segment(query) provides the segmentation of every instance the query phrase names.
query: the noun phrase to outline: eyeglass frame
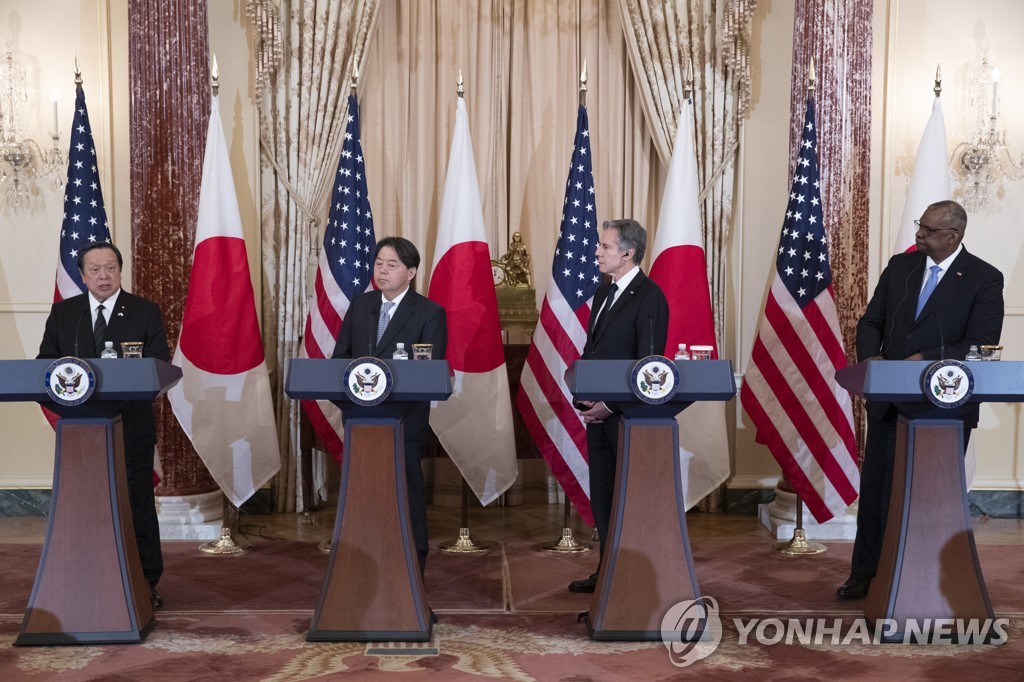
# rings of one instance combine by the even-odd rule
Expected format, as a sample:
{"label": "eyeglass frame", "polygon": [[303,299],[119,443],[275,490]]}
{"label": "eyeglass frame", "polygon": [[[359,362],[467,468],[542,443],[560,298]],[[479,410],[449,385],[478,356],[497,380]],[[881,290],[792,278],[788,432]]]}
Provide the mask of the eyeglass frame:
{"label": "eyeglass frame", "polygon": [[958,228],[954,227],[932,227],[921,223],[920,219],[916,219],[912,222],[919,230],[923,228],[926,232],[926,236],[933,236],[935,233],[948,230],[953,231],[957,231]]}

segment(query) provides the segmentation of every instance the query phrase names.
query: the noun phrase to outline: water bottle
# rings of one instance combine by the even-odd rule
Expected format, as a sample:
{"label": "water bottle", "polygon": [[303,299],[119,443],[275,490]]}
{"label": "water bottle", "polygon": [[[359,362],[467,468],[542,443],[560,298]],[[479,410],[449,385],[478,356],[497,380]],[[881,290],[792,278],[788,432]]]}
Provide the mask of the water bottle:
{"label": "water bottle", "polygon": [[106,341],[105,346],[100,355],[101,359],[116,359],[118,356],[117,351],[113,347],[113,341]]}
{"label": "water bottle", "polygon": [[971,345],[969,350],[965,357],[965,361],[981,361],[981,356],[978,349],[978,345]]}
{"label": "water bottle", "polygon": [[674,357],[675,360],[690,360],[691,358],[690,354],[687,349],[687,345],[683,343],[678,344],[678,349]]}
{"label": "water bottle", "polygon": [[393,354],[393,360],[409,360],[409,355],[405,348],[405,344],[402,342],[398,342],[396,345],[396,349]]}

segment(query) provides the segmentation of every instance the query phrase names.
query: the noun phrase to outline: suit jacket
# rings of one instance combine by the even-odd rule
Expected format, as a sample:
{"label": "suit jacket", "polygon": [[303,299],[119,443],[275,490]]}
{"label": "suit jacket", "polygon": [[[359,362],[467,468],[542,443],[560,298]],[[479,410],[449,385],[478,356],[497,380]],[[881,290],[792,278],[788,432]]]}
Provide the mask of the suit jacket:
{"label": "suit jacket", "polygon": [[[918,251],[894,255],[882,274],[866,310],[857,325],[857,353],[859,362],[879,355],[887,359],[900,360],[919,352],[927,359],[964,359],[971,345],[998,344],[1004,315],[1003,276],[996,268],[970,253],[964,248],[952,263],[925,304],[920,315],[914,319],[926,266],[926,255]],[[876,419],[895,417],[888,403],[869,403],[867,407],[869,416]],[[974,404],[966,407],[961,414],[968,427],[977,425],[978,405]]]}
{"label": "suit jacket", "polygon": [[[381,291],[366,292],[355,297],[350,308],[343,321],[332,358],[347,358],[371,356],[390,360],[399,342],[403,342],[408,353],[412,357],[412,343],[433,343],[432,359],[445,359],[447,335],[446,312],[442,306],[410,290],[406,294],[395,312],[378,344],[376,336],[382,301]],[[410,405],[403,416],[407,440],[425,440],[428,432],[429,402],[417,402]]]}
{"label": "suit jacket", "polygon": [[[116,309],[108,312],[108,322],[105,339],[111,342],[120,355],[120,342],[143,341],[143,356],[169,361],[169,352],[161,312],[155,303],[129,293],[122,289],[117,299]],[[98,358],[94,340],[88,294],[82,294],[53,304],[48,318],[37,358],[58,358],[71,355],[83,358]],[[123,421],[126,451],[150,448],[156,444],[156,430],[152,401],[126,401],[120,411]]]}
{"label": "suit jacket", "polygon": [[608,316],[606,321],[598,319],[597,311],[601,310],[610,290],[610,283],[603,284],[596,292],[588,329],[587,339],[581,359],[639,359],[648,355],[664,353],[667,341],[669,309],[666,297],[657,284],[639,271],[626,290],[618,294],[610,310],[602,313],[600,317]]}

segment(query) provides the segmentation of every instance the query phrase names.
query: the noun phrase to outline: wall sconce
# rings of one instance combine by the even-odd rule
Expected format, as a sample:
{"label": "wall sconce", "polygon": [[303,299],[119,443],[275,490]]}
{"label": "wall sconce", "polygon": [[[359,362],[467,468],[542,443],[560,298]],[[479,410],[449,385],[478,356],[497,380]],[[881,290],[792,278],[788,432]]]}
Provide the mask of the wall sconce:
{"label": "wall sconce", "polygon": [[953,177],[959,180],[961,186],[957,192],[966,210],[972,212],[989,208],[989,185],[997,185],[997,197],[1002,195],[1002,179],[1017,180],[1024,178],[1024,153],[1018,161],[1014,160],[1005,144],[1005,130],[997,132],[998,108],[999,69],[988,66],[987,56],[983,56],[980,69],[972,70],[969,76],[970,101],[975,108],[976,122],[969,142],[962,142],[954,149],[950,162]]}
{"label": "wall sconce", "polygon": [[66,158],[59,148],[60,137],[58,124],[57,101],[54,99],[54,128],[50,135],[52,142],[51,148],[44,152],[34,140],[22,137],[22,117],[21,106],[28,101],[28,84],[25,67],[14,60],[13,48],[8,45],[5,62],[0,63],[0,189],[7,185],[2,202],[13,214],[29,208],[35,179],[54,173],[54,188],[59,190],[64,184],[60,171],[66,164]]}

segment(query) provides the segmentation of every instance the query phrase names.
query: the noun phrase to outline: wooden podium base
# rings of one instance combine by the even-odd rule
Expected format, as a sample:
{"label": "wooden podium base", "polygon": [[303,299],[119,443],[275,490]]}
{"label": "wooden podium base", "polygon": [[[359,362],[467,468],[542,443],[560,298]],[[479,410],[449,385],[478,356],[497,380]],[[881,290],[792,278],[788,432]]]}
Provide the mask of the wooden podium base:
{"label": "wooden podium base", "polygon": [[[624,416],[621,420],[615,490],[608,540],[593,600],[586,616],[588,631],[594,640],[624,640],[661,641],[661,622],[668,609],[680,601],[697,599],[700,595],[693,564],[685,516],[685,508],[680,476],[678,426],[675,419],[631,419]],[[699,639],[704,632],[696,632],[693,639]]]}
{"label": "wooden podium base", "polygon": [[136,543],[127,488],[121,418],[107,419],[62,419],[57,423],[55,468],[50,515],[36,579],[16,645],[141,643],[155,624],[148,583],[144,577]]}
{"label": "wooden podium base", "polygon": [[[952,641],[960,643],[955,620],[992,620],[994,616],[978,559],[967,501],[963,459],[963,424],[957,420],[914,420],[899,416],[891,498],[878,571],[870,586],[865,605],[865,616],[872,621],[894,621],[882,641],[905,642],[950,641],[949,618],[954,620]],[[986,642],[998,635],[982,624],[983,634],[972,639],[972,643]]]}
{"label": "wooden podium base", "polygon": [[408,508],[402,426],[400,419],[365,419],[349,418],[345,428],[346,452],[342,467],[340,493],[330,555],[323,585],[307,637],[307,641],[428,641],[432,635],[431,613],[426,600],[413,538]]}

